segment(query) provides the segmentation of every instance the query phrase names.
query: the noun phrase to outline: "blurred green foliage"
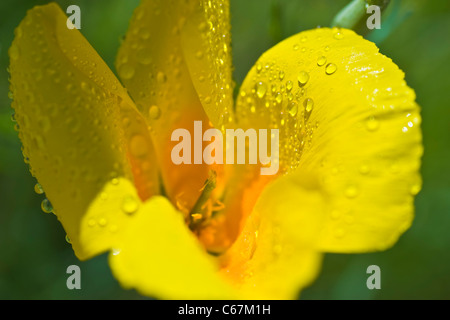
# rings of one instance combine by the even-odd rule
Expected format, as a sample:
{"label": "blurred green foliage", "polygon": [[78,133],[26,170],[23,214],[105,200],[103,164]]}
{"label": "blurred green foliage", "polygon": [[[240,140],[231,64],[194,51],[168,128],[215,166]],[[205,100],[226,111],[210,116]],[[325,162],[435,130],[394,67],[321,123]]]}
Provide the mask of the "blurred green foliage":
{"label": "blurred green foliage", "polygon": [[[422,170],[424,182],[423,189],[416,199],[416,218],[413,225],[392,249],[379,253],[352,255],[326,254],[322,272],[317,281],[302,293],[303,299],[450,299],[450,179],[448,165],[450,161],[450,81],[450,43],[449,39],[450,21],[450,1],[393,0],[382,20],[382,29],[367,36],[377,43],[382,53],[390,57],[405,73],[408,84],[415,89],[418,101],[422,108],[425,153]],[[29,8],[49,1],[33,0],[1,0],[0,5],[0,195],[1,202],[0,225],[0,299],[111,299],[140,298],[135,292],[122,290],[112,276],[105,255],[80,263],[64,239],[66,234],[54,215],[41,213],[40,204],[42,197],[33,192],[35,181],[28,172],[20,151],[21,146],[10,119],[12,112],[8,95],[8,75],[6,69],[9,63],[7,52],[13,38],[13,31]],[[261,54],[279,41],[303,30],[330,25],[333,18],[349,1],[341,0],[231,0],[233,48],[236,84],[240,84],[248,71]],[[58,0],[62,9],[73,3],[79,5],[82,11],[82,32],[112,69],[116,53],[138,0],[90,0],[76,1]],[[66,267],[77,263],[82,269],[82,290],[69,291],[66,287]],[[373,264],[380,265],[382,273],[382,289],[370,291],[366,287],[366,268]]]}

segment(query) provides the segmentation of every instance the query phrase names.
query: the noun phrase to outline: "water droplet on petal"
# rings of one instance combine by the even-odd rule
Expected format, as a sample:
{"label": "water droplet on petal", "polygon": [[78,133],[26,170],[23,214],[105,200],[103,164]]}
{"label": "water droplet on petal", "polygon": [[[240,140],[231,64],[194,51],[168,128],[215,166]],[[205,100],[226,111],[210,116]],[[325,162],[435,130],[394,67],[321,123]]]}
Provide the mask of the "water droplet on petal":
{"label": "water droplet on petal", "polygon": [[161,115],[161,111],[159,107],[155,105],[154,105],[149,108],[149,115],[150,119],[155,120],[159,119]]}
{"label": "water droplet on petal", "polygon": [[279,91],[276,95],[275,100],[278,104],[281,104],[283,98],[281,93]]}
{"label": "water droplet on petal", "polygon": [[292,101],[289,105],[289,114],[292,116],[296,116],[298,111],[298,103],[296,101]]}
{"label": "water droplet on petal", "polygon": [[256,85],[256,93],[258,97],[260,99],[264,97],[267,91],[267,85],[263,82],[258,82]]}
{"label": "water droplet on petal", "polygon": [[345,190],[345,196],[348,198],[355,198],[358,194],[359,192],[356,186],[350,185],[352,186],[348,186]]}
{"label": "water droplet on petal", "polygon": [[341,216],[341,215],[340,211],[336,210],[333,210],[331,213],[331,218],[334,220],[338,220]]}
{"label": "water droplet on petal", "polygon": [[44,191],[42,187],[39,183],[36,183],[34,187],[34,189],[35,193],[39,194],[43,194],[44,192]]}
{"label": "water droplet on petal", "polygon": [[359,172],[364,175],[368,174],[370,171],[370,167],[367,165],[364,164],[359,167]]}
{"label": "water droplet on petal", "polygon": [[334,38],[338,40],[340,40],[344,38],[344,36],[342,32],[340,31],[336,31],[334,35]]}
{"label": "water droplet on petal", "polygon": [[304,105],[305,109],[307,113],[311,113],[314,107],[314,102],[311,98],[307,98],[306,100],[305,98]]}
{"label": "water droplet on petal", "polygon": [[203,52],[201,51],[197,51],[196,55],[197,59],[202,59],[203,57]]}
{"label": "water droplet on petal", "polygon": [[137,157],[141,157],[145,156],[148,152],[148,147],[147,142],[143,136],[139,134],[137,134],[132,137],[130,141],[130,151],[133,156]]}
{"label": "water droplet on petal", "polygon": [[134,67],[128,64],[122,64],[124,65],[120,66],[118,71],[121,78],[125,80],[129,80],[130,79],[134,76],[135,72],[135,71]]}
{"label": "water droplet on petal", "polygon": [[371,118],[370,116],[366,122],[366,127],[368,131],[376,131],[379,127],[379,121],[372,116]]}
{"label": "water droplet on petal", "polygon": [[337,68],[336,64],[330,63],[328,64],[327,65],[325,69],[326,74],[330,75],[336,72]]}
{"label": "water droplet on petal", "polygon": [[298,79],[298,82],[300,86],[304,86],[309,80],[310,77],[308,73],[304,71],[303,71],[301,72],[300,72],[297,79]]}
{"label": "water droplet on petal", "polygon": [[341,228],[339,228],[335,230],[334,234],[336,238],[343,238],[345,234],[345,230]]}
{"label": "water droplet on petal", "polygon": [[166,75],[162,72],[158,72],[157,77],[157,79],[158,83],[162,84],[165,83],[167,79]]}
{"label": "water droplet on petal", "polygon": [[289,93],[293,88],[293,82],[291,81],[287,81],[286,85],[286,89]]}
{"label": "water droplet on petal", "polygon": [[318,58],[317,63],[318,66],[322,66],[325,65],[326,61],[327,63],[327,58],[324,56],[322,56]]}
{"label": "water droplet on petal", "polygon": [[420,192],[421,188],[421,184],[419,183],[415,183],[411,185],[410,190],[411,195],[415,196],[416,195]]}
{"label": "water droplet on petal", "polygon": [[261,64],[257,64],[256,69],[258,73],[260,73],[262,69],[262,65]]}
{"label": "water droplet on petal", "polygon": [[144,65],[149,65],[152,61],[151,55],[149,54],[148,50],[144,49],[140,49],[136,54],[136,58],[138,62]]}
{"label": "water droplet on petal", "polygon": [[139,202],[132,196],[127,196],[123,199],[122,206],[122,210],[127,214],[132,214],[138,210],[139,206]]}
{"label": "water droplet on petal", "polygon": [[71,241],[68,235],[66,233],[65,240],[66,242],[70,244],[71,244]]}
{"label": "water droplet on petal", "polygon": [[51,213],[53,212],[53,208],[52,205],[48,199],[44,199],[41,203],[41,208],[43,212],[47,213]]}

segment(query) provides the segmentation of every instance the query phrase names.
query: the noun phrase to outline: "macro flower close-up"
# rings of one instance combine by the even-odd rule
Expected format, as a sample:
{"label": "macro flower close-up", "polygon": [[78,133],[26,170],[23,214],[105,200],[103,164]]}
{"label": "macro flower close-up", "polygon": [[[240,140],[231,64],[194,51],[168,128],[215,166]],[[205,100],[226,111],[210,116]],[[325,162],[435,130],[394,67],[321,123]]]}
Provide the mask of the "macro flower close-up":
{"label": "macro flower close-up", "polygon": [[[296,299],[320,277],[325,255],[374,253],[392,248],[412,225],[415,214],[415,198],[422,188],[421,164],[423,153],[421,106],[416,102],[416,93],[406,82],[404,72],[371,41],[360,35],[357,27],[348,23],[355,19],[357,3],[363,3],[363,18],[370,3],[390,3],[386,1],[353,1],[336,16],[332,25],[300,30],[287,36],[277,36],[277,27],[271,29],[275,42],[259,54],[246,70],[233,63],[236,30],[229,0],[142,0],[134,10],[118,51],[112,68],[84,35],[84,16],[90,13],[82,7],[81,18],[56,2],[31,7],[15,27],[13,40],[9,47],[9,93],[15,127],[21,142],[23,158],[36,184],[33,189],[41,198],[42,210],[58,220],[77,259],[74,265],[106,254],[110,274],[123,289],[133,289],[142,296],[160,299]],[[281,30],[283,24],[275,17],[281,5],[273,0],[272,17]],[[236,72],[246,76],[236,80]]]}

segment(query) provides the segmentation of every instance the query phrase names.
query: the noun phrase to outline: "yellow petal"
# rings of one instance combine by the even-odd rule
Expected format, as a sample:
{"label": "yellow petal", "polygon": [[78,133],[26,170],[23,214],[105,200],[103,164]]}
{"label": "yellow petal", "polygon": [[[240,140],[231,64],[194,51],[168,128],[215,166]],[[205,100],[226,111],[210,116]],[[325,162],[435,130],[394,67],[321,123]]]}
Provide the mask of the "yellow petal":
{"label": "yellow petal", "polygon": [[169,198],[175,203],[181,194],[189,202],[188,207],[192,206],[198,197],[209,170],[206,165],[174,165],[171,156],[172,149],[178,142],[171,142],[172,132],[176,129],[183,128],[193,132],[194,120],[202,121],[204,130],[208,125],[209,121],[203,109],[197,93],[192,83],[190,74],[183,56],[180,37],[180,31],[197,2],[185,2],[160,0],[156,1],[144,0],[134,12],[128,31],[119,51],[116,62],[116,66],[119,76],[131,95],[140,111],[146,118],[151,128],[151,133],[158,159],[164,186]]}
{"label": "yellow petal", "polygon": [[[413,216],[413,199],[420,189],[419,169],[422,152],[419,109],[415,102],[415,93],[405,84],[403,72],[388,58],[379,53],[377,46],[348,30],[323,28],[300,33],[282,42],[262,55],[245,80],[238,99],[237,114],[239,122],[248,127],[265,127],[280,128],[280,165],[283,171],[289,173],[288,179],[301,180],[303,174],[313,172],[320,183],[322,196],[326,205],[319,209],[314,206],[305,207],[301,190],[288,201],[298,204],[297,213],[321,217],[323,209],[324,217],[317,248],[331,252],[361,252],[385,249],[393,245],[401,234],[410,227]],[[284,190],[291,186],[288,182],[285,187],[278,186]]]}
{"label": "yellow petal", "polygon": [[[108,219],[121,211],[121,197],[129,194],[135,197],[136,193],[132,181],[136,178],[141,196],[145,199],[158,191],[157,171],[153,161],[151,141],[146,129],[146,125],[117,79],[77,29],[69,30],[66,25],[67,17],[55,3],[31,9],[16,30],[16,36],[9,51],[10,56],[11,90],[14,95],[13,105],[20,130],[19,136],[23,144],[25,161],[30,163],[30,171],[38,180],[52,204],[56,215],[63,225],[79,258],[85,259],[109,248],[111,229],[115,232],[115,227],[107,228]],[[104,207],[92,205],[100,200],[103,190],[107,197],[110,189],[120,181],[124,189],[113,193],[121,196]],[[146,146],[146,153],[133,147],[133,139],[138,134],[142,137],[141,144]],[[140,167],[147,161],[146,171]],[[138,177],[139,170],[146,178]],[[144,184],[138,179],[150,181]],[[92,241],[95,237],[101,240]]]}
{"label": "yellow petal", "polygon": [[[238,288],[240,293],[246,298],[253,299],[297,299],[301,289],[310,284],[316,277],[320,269],[322,254],[316,250],[316,244],[323,217],[320,213],[320,208],[324,206],[325,202],[320,191],[320,186],[314,175],[305,174],[301,180],[294,182],[283,177],[278,179],[266,187],[245,225],[244,229],[235,243],[222,259],[223,266],[222,273]],[[319,212],[315,215],[307,210],[299,210],[299,208],[312,208],[316,208]],[[292,201],[292,198],[301,199],[300,203]]]}
{"label": "yellow petal", "polygon": [[186,21],[186,23],[181,32],[182,46],[187,65],[189,69],[192,81],[199,95],[203,106],[210,120],[216,128],[221,128],[229,123],[234,121],[233,103],[233,93],[232,70],[231,47],[230,19],[229,12],[229,0],[224,0],[214,1],[200,0],[193,13]]}
{"label": "yellow petal", "polygon": [[126,289],[134,288],[144,295],[166,299],[231,299],[237,295],[218,273],[218,267],[212,257],[207,254],[198,241],[185,225],[182,214],[176,210],[165,197],[154,197],[143,204],[139,211],[134,214],[132,221],[121,239],[108,258],[114,275]]}

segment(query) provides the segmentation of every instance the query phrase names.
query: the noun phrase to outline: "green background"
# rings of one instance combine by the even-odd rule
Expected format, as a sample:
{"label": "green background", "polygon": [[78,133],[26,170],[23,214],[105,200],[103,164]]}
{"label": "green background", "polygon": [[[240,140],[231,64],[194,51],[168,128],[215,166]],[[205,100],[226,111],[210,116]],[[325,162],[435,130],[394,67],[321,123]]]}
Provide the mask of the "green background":
{"label": "green background", "polygon": [[[422,108],[425,153],[423,159],[422,171],[424,182],[423,189],[416,199],[416,217],[412,226],[392,249],[379,253],[352,255],[326,254],[321,274],[314,284],[303,291],[302,299],[450,299],[450,180],[448,165],[450,161],[450,40],[450,1],[393,0],[383,17],[381,31],[368,36],[376,42],[382,53],[388,56],[405,71],[408,84],[415,89],[418,101]],[[8,95],[7,51],[13,38],[13,31],[29,8],[49,1],[25,0],[1,0],[0,5],[0,222],[0,299],[118,299],[141,298],[135,291],[122,290],[110,273],[105,254],[83,263],[76,260],[70,245],[65,242],[65,232],[53,214],[44,214],[39,207],[43,197],[33,192],[35,182],[23,161],[20,149],[21,145],[10,119],[12,112]],[[239,86],[252,65],[261,54],[279,41],[295,33],[320,26],[329,26],[334,16],[349,1],[341,0],[231,0],[233,51],[236,81]],[[121,38],[125,34],[129,19],[139,0],[101,0],[67,1],[57,1],[63,9],[72,4],[80,5],[82,13],[82,32],[114,71],[113,63]],[[66,267],[72,264],[80,265],[82,272],[82,290],[67,290],[66,285]],[[366,268],[373,264],[381,266],[381,290],[368,290],[366,286]]]}

